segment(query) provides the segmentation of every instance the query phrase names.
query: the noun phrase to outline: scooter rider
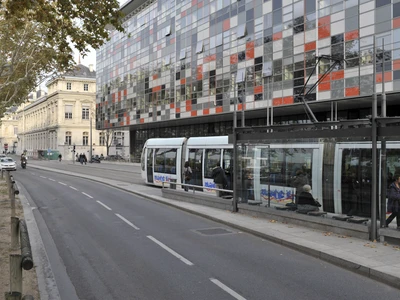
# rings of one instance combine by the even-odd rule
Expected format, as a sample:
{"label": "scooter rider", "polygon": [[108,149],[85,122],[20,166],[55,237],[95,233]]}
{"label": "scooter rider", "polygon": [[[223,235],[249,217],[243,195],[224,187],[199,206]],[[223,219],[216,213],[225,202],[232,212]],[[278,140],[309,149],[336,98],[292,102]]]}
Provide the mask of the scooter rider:
{"label": "scooter rider", "polygon": [[27,159],[24,153],[22,154],[21,155],[21,166],[24,166],[22,167],[26,166],[27,162]]}

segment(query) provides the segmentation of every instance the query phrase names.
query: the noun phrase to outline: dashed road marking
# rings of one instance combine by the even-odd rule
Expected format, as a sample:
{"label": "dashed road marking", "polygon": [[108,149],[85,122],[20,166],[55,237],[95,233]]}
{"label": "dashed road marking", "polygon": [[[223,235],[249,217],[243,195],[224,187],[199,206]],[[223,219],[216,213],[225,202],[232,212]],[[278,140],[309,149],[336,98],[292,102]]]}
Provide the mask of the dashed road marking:
{"label": "dashed road marking", "polygon": [[59,184],[64,185],[66,186],[67,184],[62,182],[58,182]]}
{"label": "dashed road marking", "polygon": [[95,201],[107,209],[111,211],[112,209],[100,201],[96,200],[98,201]]}
{"label": "dashed road marking", "polygon": [[46,179],[47,179],[47,177],[41,176],[39,177]]}
{"label": "dashed road marking", "polygon": [[137,230],[140,230],[140,228],[139,228],[119,214],[114,214],[126,223],[132,227]]}
{"label": "dashed road marking", "polygon": [[54,182],[57,181],[51,178],[48,178],[49,180]]}
{"label": "dashed road marking", "polygon": [[167,251],[174,256],[186,264],[190,266],[194,265],[194,264],[167,246],[153,237],[151,236],[147,236],[148,238],[157,244],[165,250]]}
{"label": "dashed road marking", "polygon": [[72,188],[70,189],[77,190],[77,188],[70,186],[68,187]]}
{"label": "dashed road marking", "polygon": [[92,196],[84,192],[81,193],[90,198],[94,198]]}
{"label": "dashed road marking", "polygon": [[212,282],[222,289],[226,292],[228,293],[236,299],[241,300],[245,300],[247,299],[243,297],[218,280],[213,278],[210,278],[211,283]]}

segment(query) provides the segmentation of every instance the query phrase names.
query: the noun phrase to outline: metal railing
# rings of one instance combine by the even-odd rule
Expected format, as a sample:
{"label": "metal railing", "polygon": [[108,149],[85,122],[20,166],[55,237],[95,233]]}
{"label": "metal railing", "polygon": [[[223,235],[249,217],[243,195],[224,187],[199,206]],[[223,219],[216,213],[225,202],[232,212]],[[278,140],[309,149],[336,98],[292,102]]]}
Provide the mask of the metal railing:
{"label": "metal railing", "polygon": [[1,179],[5,179],[11,204],[11,250],[14,251],[20,249],[22,254],[10,254],[10,292],[5,292],[5,300],[33,300],[34,298],[30,295],[26,295],[22,297],[22,269],[29,270],[33,268],[33,264],[32,253],[27,226],[25,220],[16,217],[15,206],[15,195],[19,195],[19,190],[12,175],[7,171],[1,170]]}
{"label": "metal railing", "polygon": [[162,184],[162,188],[168,188],[164,185],[167,184],[169,184],[169,188],[172,189],[176,189],[176,186],[180,186],[184,188],[186,187],[189,189],[193,190],[193,195],[196,191],[196,189],[203,189],[210,190],[227,193],[233,195],[233,191],[231,190],[221,189],[217,188],[207,187],[196,185],[168,181],[163,181]]}

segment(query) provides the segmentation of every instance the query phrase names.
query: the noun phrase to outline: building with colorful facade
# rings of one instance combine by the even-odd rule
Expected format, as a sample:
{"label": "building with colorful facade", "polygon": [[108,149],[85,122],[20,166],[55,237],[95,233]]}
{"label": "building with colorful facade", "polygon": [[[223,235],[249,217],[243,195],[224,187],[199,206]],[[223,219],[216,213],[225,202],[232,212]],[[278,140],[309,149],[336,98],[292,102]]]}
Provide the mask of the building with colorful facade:
{"label": "building with colorful facade", "polygon": [[[234,110],[245,111],[245,126],[252,126],[309,122],[302,103],[298,103],[297,95],[307,93],[311,85],[327,71],[336,59],[340,63],[331,70],[314,91],[310,91],[305,98],[319,121],[364,118],[371,114],[371,99],[374,92],[374,83],[378,94],[382,91],[382,80],[388,97],[388,115],[398,113],[396,98],[400,98],[400,2],[387,0],[351,0],[347,1],[325,0],[271,0],[237,1],[233,0],[145,1],[134,1],[126,2],[120,9],[126,14],[125,23],[126,33],[112,32],[110,41],[97,51],[97,129],[122,128],[130,130],[131,153],[138,159],[144,141],[152,137],[169,137],[222,135],[232,133]],[[373,65],[374,54],[377,58],[376,69]],[[322,56],[320,63],[315,69],[317,58]],[[308,84],[303,93],[303,88],[309,77]],[[240,125],[241,114],[237,116]]]}

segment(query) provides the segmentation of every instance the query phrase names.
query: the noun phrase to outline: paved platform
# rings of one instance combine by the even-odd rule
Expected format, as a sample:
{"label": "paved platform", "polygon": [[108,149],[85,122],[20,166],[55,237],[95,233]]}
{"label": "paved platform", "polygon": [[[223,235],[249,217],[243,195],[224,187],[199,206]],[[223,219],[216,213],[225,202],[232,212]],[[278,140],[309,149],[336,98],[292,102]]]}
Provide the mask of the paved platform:
{"label": "paved platform", "polygon": [[117,181],[93,176],[54,169],[39,162],[30,161],[29,167],[62,173],[76,177],[81,177],[100,182],[143,197],[155,201],[181,209],[239,229],[257,236],[294,249],[332,263],[400,289],[400,247],[387,243],[374,242],[317,230],[281,222],[273,219],[267,219],[257,218],[242,214],[205,206],[163,198],[160,188],[143,185],[122,183]]}

